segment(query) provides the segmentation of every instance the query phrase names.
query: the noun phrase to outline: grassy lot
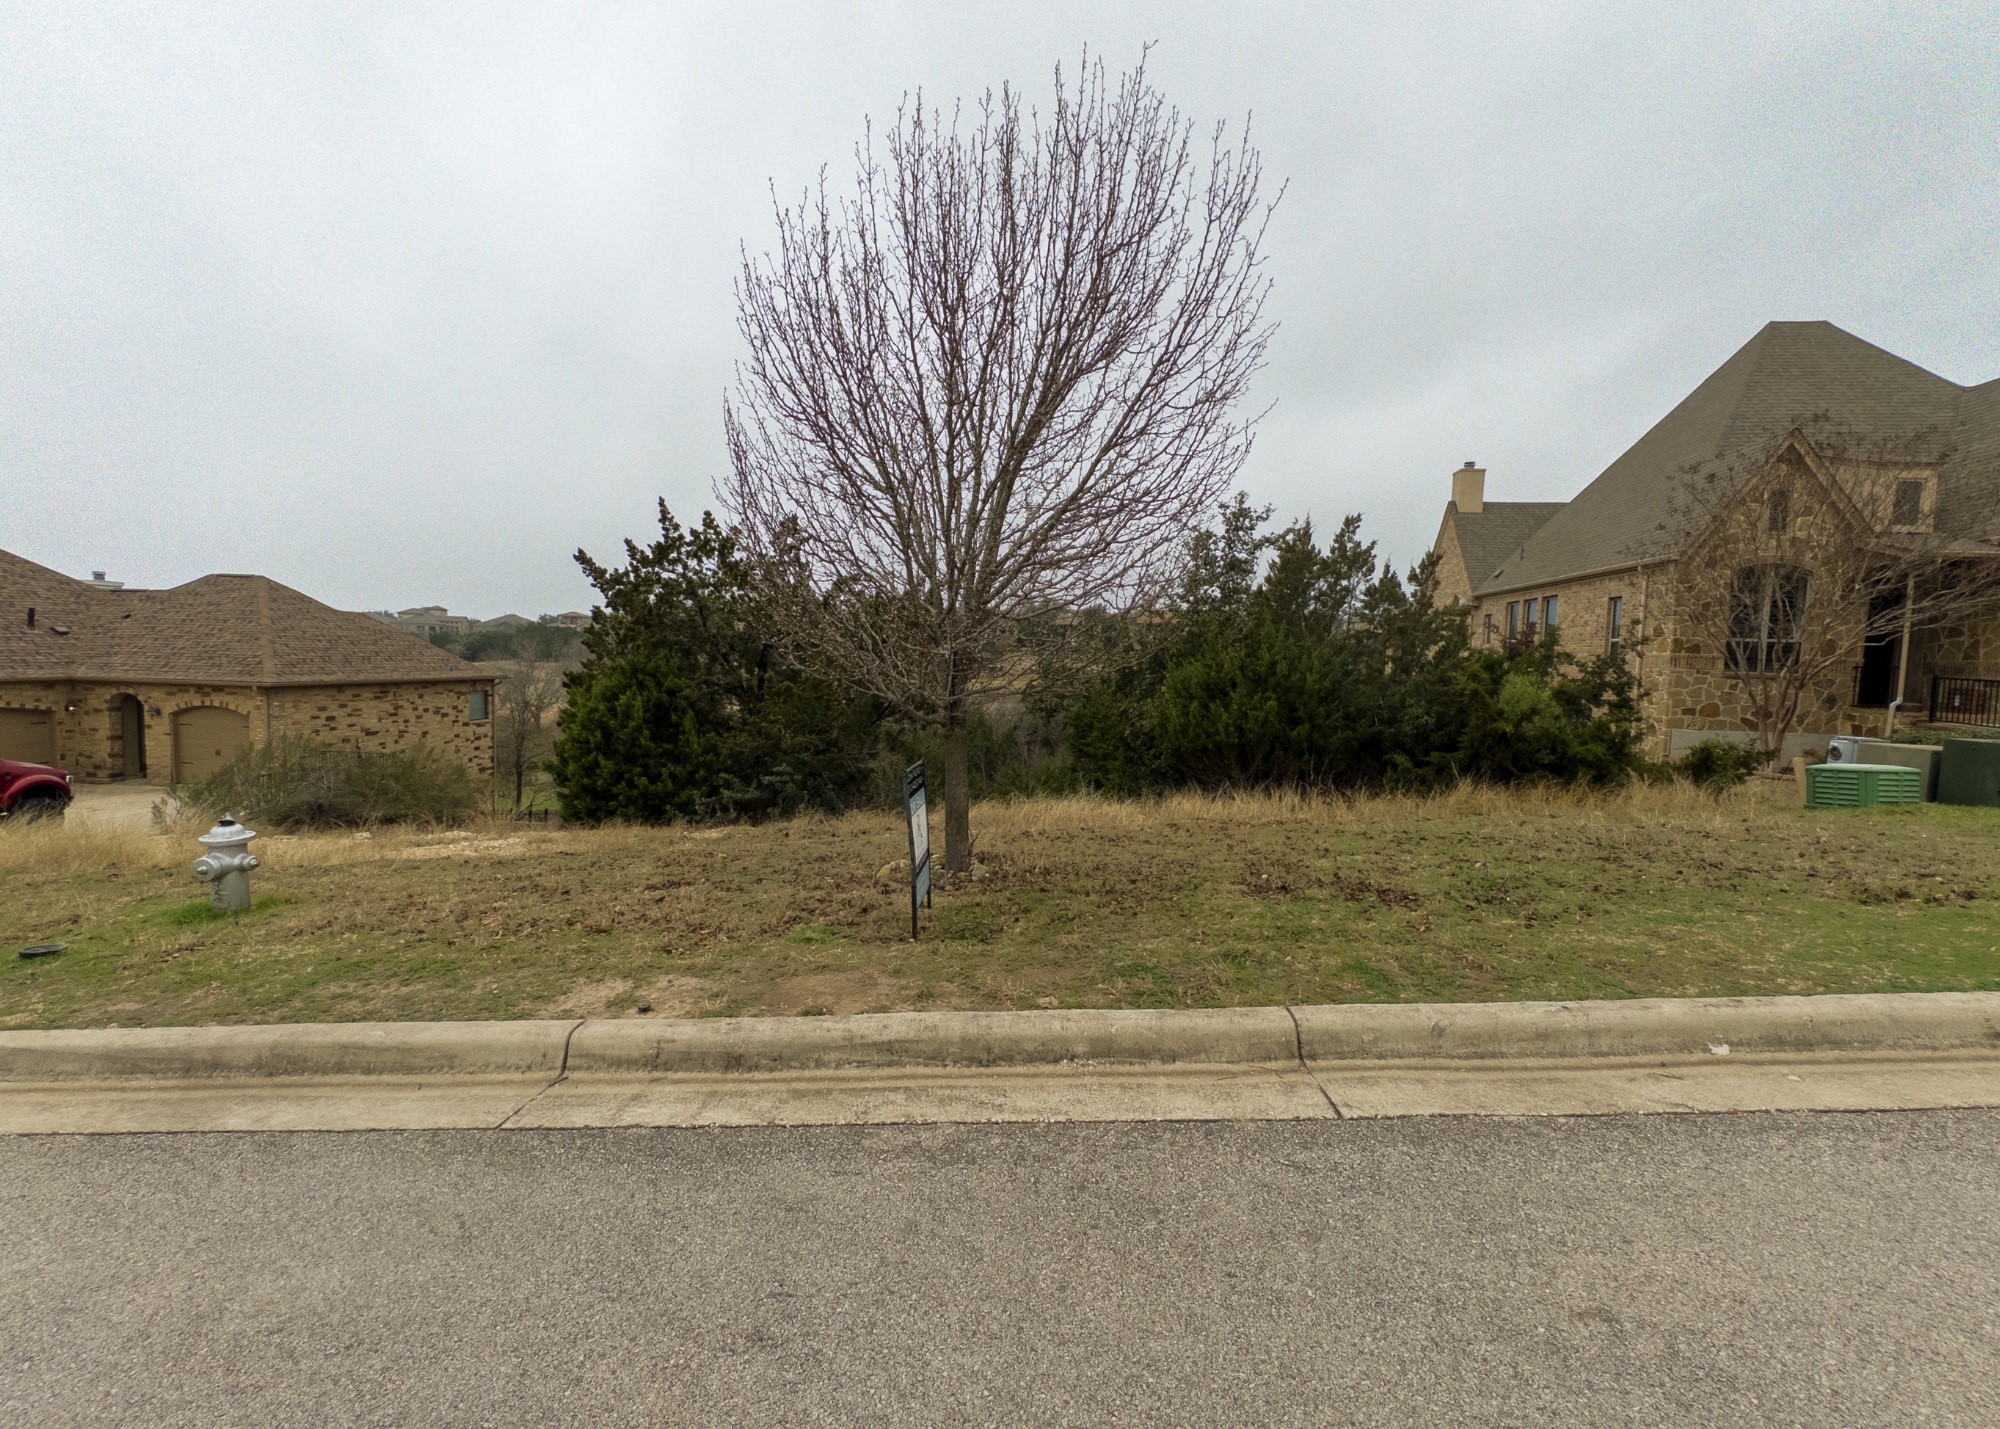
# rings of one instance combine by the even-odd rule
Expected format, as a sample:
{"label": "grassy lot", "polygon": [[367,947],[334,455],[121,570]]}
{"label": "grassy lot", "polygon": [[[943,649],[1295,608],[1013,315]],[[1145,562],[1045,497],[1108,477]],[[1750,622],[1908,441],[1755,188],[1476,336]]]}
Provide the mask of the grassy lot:
{"label": "grassy lot", "polygon": [[[1685,788],[1594,795],[1467,790],[1431,799],[1304,800],[1273,796],[1124,803],[1041,799],[975,810],[979,877],[940,896],[919,943],[908,941],[899,821],[885,814],[717,829],[489,830],[260,840],[259,906],[232,919],[214,916],[190,874],[192,838],[87,829],[0,829],[0,1027],[604,1015],[716,1015],[1053,1006],[1209,1006],[1297,1002],[1496,999],[2000,988],[2000,812],[1932,807],[1812,815],[1789,804],[1789,787],[1755,784],[1717,801]],[[61,956],[24,963],[12,949],[46,939],[70,944]]]}

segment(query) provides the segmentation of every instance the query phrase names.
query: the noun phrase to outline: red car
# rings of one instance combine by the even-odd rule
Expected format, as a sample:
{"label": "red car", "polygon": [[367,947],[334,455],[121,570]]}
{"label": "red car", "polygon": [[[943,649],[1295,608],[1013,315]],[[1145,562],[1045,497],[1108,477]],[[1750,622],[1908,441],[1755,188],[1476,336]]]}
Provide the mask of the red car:
{"label": "red car", "polygon": [[35,763],[0,759],[0,819],[17,818],[25,822],[48,817],[61,817],[72,798],[70,774],[60,769]]}

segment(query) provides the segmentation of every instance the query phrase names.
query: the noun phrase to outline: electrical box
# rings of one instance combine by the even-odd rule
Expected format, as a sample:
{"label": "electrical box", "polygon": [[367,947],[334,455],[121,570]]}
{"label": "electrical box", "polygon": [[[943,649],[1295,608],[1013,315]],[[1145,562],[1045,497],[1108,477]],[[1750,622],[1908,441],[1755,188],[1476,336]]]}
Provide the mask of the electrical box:
{"label": "electrical box", "polygon": [[1887,805],[1923,802],[1923,777],[1919,770],[1899,765],[1847,764],[1821,764],[1807,767],[1806,808],[1863,808]]}
{"label": "electrical box", "polygon": [[1846,762],[1881,765],[1904,765],[1917,769],[1923,777],[1924,797],[1925,801],[1936,801],[1941,748],[1935,745],[1901,743],[1870,739],[1854,740],[1855,747],[1854,756]]}
{"label": "electrical box", "polygon": [[2000,741],[1947,738],[1944,742],[1938,778],[1938,802],[1965,805],[2000,806]]}

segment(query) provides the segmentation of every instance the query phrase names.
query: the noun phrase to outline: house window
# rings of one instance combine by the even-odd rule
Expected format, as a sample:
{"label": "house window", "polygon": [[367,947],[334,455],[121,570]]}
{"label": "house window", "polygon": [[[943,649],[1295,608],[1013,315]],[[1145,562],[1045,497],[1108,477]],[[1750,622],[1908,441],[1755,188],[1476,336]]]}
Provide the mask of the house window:
{"label": "house window", "polygon": [[1507,637],[1510,641],[1518,638],[1521,632],[1520,618],[1521,614],[1521,604],[1518,600],[1508,603],[1506,607],[1506,629]]}
{"label": "house window", "polygon": [[1901,479],[1896,482],[1892,504],[1891,525],[1898,527],[1913,527],[1921,525],[1923,514],[1923,502],[1925,483],[1922,479]]}
{"label": "house window", "polygon": [[489,718],[489,694],[481,689],[470,692],[468,699],[468,715],[471,722],[483,722]]}
{"label": "house window", "polygon": [[1490,612],[1484,616],[1483,633],[1483,643],[1487,646],[1493,645],[1496,631],[1496,619]]}
{"label": "house window", "polygon": [[1726,654],[1727,669],[1737,673],[1774,673],[1791,668],[1797,660],[1799,638],[1809,590],[1808,572],[1793,566],[1761,565],[1738,569],[1732,582],[1730,638]]}
{"label": "house window", "polygon": [[1789,489],[1782,487],[1777,487],[1771,491],[1768,501],[1768,530],[1773,533],[1785,533],[1789,527]]}
{"label": "house window", "polygon": [[1614,655],[1620,652],[1622,641],[1622,596],[1613,596],[1608,599],[1607,616],[1608,642],[1608,652]]}
{"label": "house window", "polygon": [[1552,595],[1545,598],[1542,603],[1543,615],[1543,625],[1546,630],[1554,630],[1557,624],[1558,610],[1558,598]]}

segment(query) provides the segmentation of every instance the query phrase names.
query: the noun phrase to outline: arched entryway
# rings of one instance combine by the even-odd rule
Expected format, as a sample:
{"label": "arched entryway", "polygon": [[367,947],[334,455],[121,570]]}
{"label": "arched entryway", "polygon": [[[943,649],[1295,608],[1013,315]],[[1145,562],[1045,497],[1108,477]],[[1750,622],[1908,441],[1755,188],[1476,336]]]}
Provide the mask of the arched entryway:
{"label": "arched entryway", "polygon": [[134,696],[128,693],[117,698],[115,711],[121,744],[121,764],[120,777],[130,780],[144,779],[147,774],[147,757],[145,739],[145,712],[142,703]]}
{"label": "arched entryway", "polygon": [[221,707],[196,707],[175,712],[172,718],[173,748],[173,783],[180,784],[201,779],[221,768],[250,742],[248,715]]}

